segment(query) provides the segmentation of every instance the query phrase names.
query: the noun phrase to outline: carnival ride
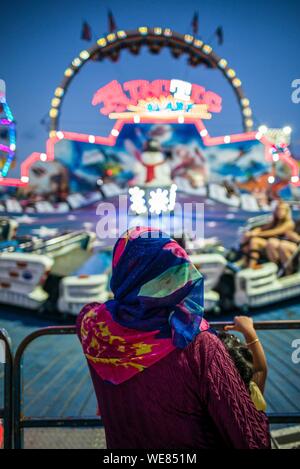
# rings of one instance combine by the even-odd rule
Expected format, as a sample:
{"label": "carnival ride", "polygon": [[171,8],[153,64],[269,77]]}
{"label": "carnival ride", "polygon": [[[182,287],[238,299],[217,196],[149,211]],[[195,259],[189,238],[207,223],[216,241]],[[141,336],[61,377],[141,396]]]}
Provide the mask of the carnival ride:
{"label": "carnival ride", "polygon": [[[233,300],[235,305],[239,308],[257,308],[279,302],[283,300],[294,298],[300,295],[300,245],[298,248],[285,264],[280,267],[276,263],[266,261],[261,264],[259,269],[251,269],[249,268],[241,270],[235,274],[234,281],[234,291]],[[249,220],[244,231],[250,230],[263,225],[270,220],[270,216],[258,216]],[[299,224],[297,220],[295,230],[299,232]],[[290,269],[293,273],[286,274]]]}
{"label": "carnival ride", "polygon": [[[236,71],[230,67],[226,59],[217,55],[209,44],[189,34],[181,35],[168,28],[156,28],[141,27],[132,31],[121,30],[98,39],[95,45],[86,50],[82,50],[72,61],[69,67],[65,70],[63,80],[55,90],[50,109],[50,132],[45,153],[34,152],[22,163],[20,178],[2,178],[0,185],[7,187],[25,188],[29,184],[31,166],[36,162],[49,162],[55,159],[55,145],[61,140],[113,146],[125,123],[138,124],[145,122],[172,123],[191,123],[198,124],[198,129],[206,146],[222,144],[229,147],[232,142],[258,141],[266,145],[266,158],[274,166],[276,162],[284,162],[290,170],[286,182],[295,187],[300,186],[298,165],[291,155],[287,146],[290,131],[288,127],[270,130],[262,126],[257,130],[252,129],[254,125],[250,103],[243,90],[241,81],[237,76]],[[143,47],[147,47],[151,52],[157,54],[167,46],[175,58],[187,53],[190,66],[202,65],[220,71],[232,88],[240,108],[244,133],[214,137],[210,137],[203,121],[212,112],[221,112],[221,98],[214,92],[205,90],[202,86],[188,83],[181,80],[155,80],[151,82],[144,80],[135,80],[125,83],[123,87],[115,80],[94,93],[93,106],[103,102],[105,107],[100,110],[106,115],[111,114],[117,121],[107,138],[92,135],[66,132],[58,127],[63,102],[71,82],[87,62],[108,59],[116,61],[124,48],[137,55]],[[264,184],[271,186],[277,185],[272,170],[266,177]],[[171,99],[171,106],[176,105],[170,108],[170,102],[161,101],[161,96]],[[155,98],[149,104],[147,98]],[[213,189],[208,195],[213,197]]]}
{"label": "carnival ride", "polygon": [[[290,129],[267,129],[264,125],[255,130],[249,98],[244,94],[241,81],[225,59],[217,55],[210,45],[189,34],[181,35],[168,28],[155,28],[141,27],[133,31],[118,31],[101,38],[89,49],[80,52],[65,71],[63,80],[55,90],[50,109],[51,128],[45,152],[34,152],[22,163],[19,178],[11,178],[3,174],[0,180],[1,188],[15,188],[17,193],[1,198],[0,209],[9,214],[32,213],[66,213],[91,204],[129,192],[132,212],[139,215],[149,212],[158,216],[173,210],[178,194],[183,194],[203,202],[215,200],[233,209],[251,212],[270,211],[272,199],[279,197],[282,190],[291,189],[294,209],[298,207],[294,192],[300,187],[298,163],[289,151]],[[176,79],[168,80],[134,80],[121,84],[115,80],[95,92],[91,104],[101,107],[100,112],[116,121],[108,137],[66,131],[58,126],[64,98],[73,79],[88,61],[117,60],[122,50],[127,49],[136,56],[144,46],[157,55],[166,46],[175,58],[187,53],[190,66],[202,65],[220,71],[232,88],[238,101],[244,132],[216,137],[210,136],[204,123],[213,113],[221,111],[222,101],[220,96],[202,86]],[[234,274],[228,267],[228,253],[219,243],[203,244],[203,240],[187,240],[186,248],[205,277],[205,308],[216,312],[234,306],[242,308],[259,306],[300,294],[298,273],[280,278],[275,264],[266,264],[257,271],[246,269]],[[70,275],[75,269],[71,263],[62,274],[56,304],[62,313],[77,314],[83,304],[92,301],[103,301],[109,296],[108,285],[109,272],[100,272],[95,275]],[[31,284],[38,288],[39,300],[32,296],[31,307],[46,302],[48,296],[40,293],[46,272],[54,269],[57,263],[44,240],[42,249],[32,248],[29,255],[40,255],[40,269],[31,279]],[[181,140],[170,149],[171,134],[188,127],[195,145],[184,149]],[[14,277],[15,267],[24,261],[20,258],[28,253],[5,252],[1,254],[4,263],[11,259]],[[215,163],[220,154],[224,162],[220,177],[216,177]],[[78,159],[71,159],[74,142],[82,147]],[[81,234],[65,235],[62,245],[69,238],[70,246],[77,245],[71,240]],[[66,166],[63,157],[68,148],[71,170]],[[240,164],[242,169],[234,179],[231,175]],[[6,302],[14,302],[12,296],[4,295]],[[32,256],[32,262],[39,262]]]}
{"label": "carnival ride", "polygon": [[[209,253],[207,253],[190,241],[186,243],[186,249],[194,263],[204,275],[205,281],[205,294],[206,310],[217,314],[221,311],[231,311],[235,309],[247,311],[298,297],[300,293],[300,246],[284,266],[280,267],[272,262],[265,261],[256,269],[247,268],[239,269],[232,261],[232,249],[225,250],[216,243],[209,248]],[[270,220],[270,215],[260,215],[249,220],[242,231],[247,231],[263,225]],[[284,273],[291,264],[293,266],[292,273],[287,275]]]}
{"label": "carnival ride", "polygon": [[[294,298],[300,295],[300,288],[299,249],[293,261],[295,266],[293,274],[283,276],[275,264],[268,262],[262,264],[260,269],[244,269],[237,272],[232,271],[231,249],[225,249],[218,240],[214,238],[205,240],[192,240],[185,237],[179,240],[184,246],[194,264],[199,268],[205,279],[205,290],[204,294],[205,310],[214,314],[238,309],[246,311],[279,302],[283,300]],[[100,274],[86,274],[70,275],[71,271],[67,258],[63,258],[63,264],[69,267],[70,272],[55,271],[50,256],[36,256],[31,254],[27,256],[26,261],[50,264],[49,269],[54,273],[58,274],[59,283],[54,301],[50,305],[63,314],[77,315],[84,304],[91,302],[102,302],[107,300],[110,295],[109,285],[110,271],[111,256],[108,249],[107,254],[109,258],[105,269],[99,269]],[[34,293],[40,297],[40,302],[31,298],[22,305],[35,309],[46,306],[49,298],[40,287],[42,285],[35,285],[39,286]],[[23,253],[17,259],[16,265],[9,267],[10,281],[16,270],[26,272]],[[258,226],[266,222],[266,216],[253,217],[246,228]],[[14,303],[8,293],[7,284],[1,289],[6,293],[1,296],[3,302],[23,304],[19,301]],[[17,296],[21,298],[18,286],[13,283],[10,288],[17,291]],[[8,260],[0,257],[3,266]],[[9,256],[9,260],[13,262],[13,256]],[[75,252],[73,245],[71,255]],[[28,288],[28,278],[25,282]],[[27,262],[30,269],[33,267]],[[82,263],[77,261],[77,265]]]}
{"label": "carnival ride", "polygon": [[55,279],[59,280],[73,272],[91,256],[93,244],[95,240],[95,234],[87,231],[80,231],[69,233],[62,233],[58,235],[49,237],[27,236],[17,236],[18,225],[15,220],[1,218],[0,224],[0,302],[30,309],[40,309],[51,297],[51,291]]}

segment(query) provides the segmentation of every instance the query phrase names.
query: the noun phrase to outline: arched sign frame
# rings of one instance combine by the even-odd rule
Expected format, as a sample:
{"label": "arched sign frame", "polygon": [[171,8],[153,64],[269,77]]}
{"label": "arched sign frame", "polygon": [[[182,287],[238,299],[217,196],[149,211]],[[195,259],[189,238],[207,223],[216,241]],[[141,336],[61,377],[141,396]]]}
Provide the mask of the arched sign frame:
{"label": "arched sign frame", "polygon": [[[141,46],[146,45],[154,52],[158,53],[162,47],[169,47],[175,56],[185,53],[189,54],[192,65],[203,63],[209,67],[220,69],[234,90],[240,106],[243,122],[244,132],[242,133],[214,137],[210,136],[202,120],[198,119],[187,118],[183,122],[194,124],[206,146],[217,145],[226,145],[236,142],[259,140],[264,146],[265,157],[267,161],[274,162],[280,159],[290,167],[291,171],[290,183],[295,186],[300,186],[299,169],[297,161],[293,159],[288,147],[280,149],[276,148],[266,135],[259,131],[253,129],[252,110],[250,106],[250,102],[243,92],[241,80],[237,76],[235,71],[230,67],[225,59],[218,56],[209,45],[189,34],[184,35],[174,32],[168,28],[155,28],[141,27],[136,30],[130,31],[118,31],[101,38],[89,49],[81,51],[78,56],[74,58],[69,67],[65,70],[62,82],[55,90],[51,103],[50,115],[51,121],[50,135],[46,143],[46,152],[33,152],[21,163],[20,178],[0,178],[0,185],[19,187],[25,186],[29,183],[30,169],[33,164],[38,161],[53,161],[55,157],[55,144],[63,139],[114,146],[124,124],[131,121],[118,119],[107,137],[65,131],[59,130],[59,121],[64,97],[72,81],[84,64],[90,60],[101,60],[107,57],[115,61],[122,49],[127,48],[133,53],[137,55]],[[150,115],[149,119],[144,117],[139,120],[140,123],[153,123],[153,119]],[[171,116],[168,121],[164,119],[164,123],[178,123],[178,119]],[[134,115],[131,122],[134,123]]]}
{"label": "arched sign frame", "polygon": [[53,136],[55,132],[59,130],[59,120],[61,113],[64,98],[72,81],[84,65],[91,60],[102,60],[109,57],[113,62],[117,60],[121,51],[127,49],[136,55],[142,46],[147,46],[154,53],[159,53],[162,48],[166,47],[170,49],[174,57],[178,57],[184,53],[189,55],[189,61],[192,66],[203,64],[210,68],[214,68],[220,70],[232,88],[237,99],[241,113],[243,128],[245,132],[251,132],[253,128],[252,110],[250,106],[250,101],[246,96],[243,90],[241,81],[237,76],[236,71],[230,67],[226,59],[218,56],[210,45],[195,37],[189,34],[183,35],[174,31],[169,28],[156,27],[152,28],[145,27],[141,27],[129,31],[121,30],[99,38],[93,46],[88,49],[81,51],[72,61],[65,71],[64,76],[60,84],[55,90],[54,95],[51,101],[51,107],[49,113],[51,121],[50,124],[50,136]]}

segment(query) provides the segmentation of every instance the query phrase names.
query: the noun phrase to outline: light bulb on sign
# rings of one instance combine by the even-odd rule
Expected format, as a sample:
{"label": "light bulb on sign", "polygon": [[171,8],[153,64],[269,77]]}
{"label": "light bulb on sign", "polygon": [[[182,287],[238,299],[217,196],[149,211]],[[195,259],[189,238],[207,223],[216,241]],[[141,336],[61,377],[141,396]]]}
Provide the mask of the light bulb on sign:
{"label": "light bulb on sign", "polygon": [[273,176],[269,176],[268,178],[268,182],[269,184],[273,184],[275,181],[275,177]]}
{"label": "light bulb on sign", "polygon": [[150,213],[156,213],[154,214],[159,215],[163,212],[167,212],[168,210],[169,199],[168,198],[168,190],[163,190],[160,188],[156,189],[158,190],[152,191],[150,193],[150,197],[149,201],[150,209]]}
{"label": "light bulb on sign", "polygon": [[111,130],[111,134],[116,137],[119,135],[119,131],[118,130],[114,128],[114,129]]}
{"label": "light bulb on sign", "polygon": [[266,134],[268,131],[268,127],[265,125],[261,125],[258,130],[260,130],[258,131],[262,134]]}
{"label": "light bulb on sign", "polygon": [[170,211],[174,210],[176,201],[177,184],[172,184],[170,189],[169,196],[169,203],[168,208]]}
{"label": "light bulb on sign", "polygon": [[292,132],[292,130],[290,126],[285,126],[283,129],[283,133],[286,135],[290,135]]}
{"label": "light bulb on sign", "polygon": [[130,209],[131,210],[137,214],[140,215],[147,212],[147,207],[146,207],[144,195],[145,195],[145,191],[141,189],[137,186],[134,187],[129,189],[130,201],[131,202]]}

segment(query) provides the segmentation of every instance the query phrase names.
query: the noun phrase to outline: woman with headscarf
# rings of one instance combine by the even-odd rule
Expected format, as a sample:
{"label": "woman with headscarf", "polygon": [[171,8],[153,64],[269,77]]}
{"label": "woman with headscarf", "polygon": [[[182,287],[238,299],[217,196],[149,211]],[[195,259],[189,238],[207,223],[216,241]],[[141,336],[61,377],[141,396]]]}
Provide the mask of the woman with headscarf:
{"label": "woman with headscarf", "polygon": [[183,248],[165,234],[149,228],[136,228],[130,230],[118,240],[114,248],[111,287],[114,298],[101,305],[96,303],[85,306],[78,317],[78,333],[90,370],[106,434],[107,448],[161,448],[165,449],[204,448],[270,448],[268,421],[264,413],[257,410],[252,402],[248,391],[224,345],[203,317],[203,277],[191,262]]}

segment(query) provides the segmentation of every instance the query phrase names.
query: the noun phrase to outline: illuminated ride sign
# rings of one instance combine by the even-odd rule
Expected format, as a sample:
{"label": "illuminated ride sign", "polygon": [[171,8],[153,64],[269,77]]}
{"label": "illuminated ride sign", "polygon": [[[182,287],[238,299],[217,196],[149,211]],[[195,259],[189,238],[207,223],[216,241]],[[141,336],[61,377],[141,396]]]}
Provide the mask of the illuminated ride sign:
{"label": "illuminated ride sign", "polygon": [[94,95],[92,101],[92,105],[102,105],[100,112],[112,119],[131,119],[133,116],[138,118],[147,117],[162,119],[168,119],[171,117],[177,117],[181,120],[187,117],[197,119],[211,119],[213,113],[217,113],[221,112],[222,106],[222,98],[217,94],[211,91],[206,91],[204,87],[199,85],[176,79],[170,80],[155,80],[151,82],[144,80],[134,80],[126,82],[122,85],[116,79],[98,90]]}
{"label": "illuminated ride sign", "polygon": [[[30,169],[37,161],[49,162],[55,160],[55,145],[62,140],[84,142],[92,144],[114,146],[125,123],[167,123],[171,124],[182,123],[194,124],[201,137],[204,146],[208,147],[222,145],[226,146],[233,143],[259,141],[264,147],[265,159],[271,163],[282,161],[290,168],[290,184],[300,187],[299,168],[298,163],[292,156],[287,146],[274,142],[266,132],[258,130],[222,136],[210,136],[203,121],[211,117],[211,113],[219,113],[222,108],[222,98],[214,92],[206,90],[202,86],[176,79],[170,80],[155,80],[151,82],[144,80],[134,80],[121,84],[115,80],[98,90],[93,96],[92,105],[101,105],[100,112],[113,119],[118,119],[107,137],[59,130],[51,132],[50,137],[46,143],[46,152],[34,152],[21,163],[20,178],[0,177],[0,186],[7,186],[20,187],[25,186],[29,183]],[[274,178],[270,177],[269,183],[272,184]]]}

